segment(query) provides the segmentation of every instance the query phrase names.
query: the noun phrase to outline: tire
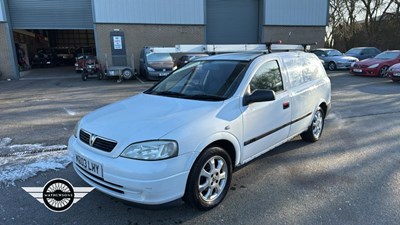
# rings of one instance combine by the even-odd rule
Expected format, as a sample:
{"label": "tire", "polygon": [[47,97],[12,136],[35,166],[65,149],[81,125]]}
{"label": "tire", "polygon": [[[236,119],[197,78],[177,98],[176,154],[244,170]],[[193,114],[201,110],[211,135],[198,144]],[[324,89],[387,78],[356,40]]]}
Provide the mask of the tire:
{"label": "tire", "polygon": [[332,71],[336,70],[336,64],[333,62],[329,62],[328,64],[328,68],[327,66],[328,70]]}
{"label": "tire", "polygon": [[102,80],[104,76],[105,75],[101,72],[99,72],[98,76],[98,80]]}
{"label": "tire", "polygon": [[127,69],[126,68],[123,72],[122,70],[122,77],[126,80],[128,80],[132,78],[133,76],[133,74],[131,70]]}
{"label": "tire", "polygon": [[215,146],[205,149],[197,159],[192,167],[189,175],[183,200],[189,205],[203,211],[212,209],[222,202],[228,191],[232,177],[232,165],[231,158],[225,150]]}
{"label": "tire", "polygon": [[388,66],[384,66],[380,68],[379,71],[379,77],[383,77],[381,78],[387,77],[387,71],[389,67]]}
{"label": "tire", "polygon": [[88,79],[88,74],[86,73],[82,73],[82,79],[83,81],[87,81]]}
{"label": "tire", "polygon": [[309,128],[304,132],[300,134],[301,138],[305,141],[311,142],[315,142],[319,140],[321,136],[324,126],[324,122],[325,116],[324,112],[319,106],[313,117],[312,122]]}

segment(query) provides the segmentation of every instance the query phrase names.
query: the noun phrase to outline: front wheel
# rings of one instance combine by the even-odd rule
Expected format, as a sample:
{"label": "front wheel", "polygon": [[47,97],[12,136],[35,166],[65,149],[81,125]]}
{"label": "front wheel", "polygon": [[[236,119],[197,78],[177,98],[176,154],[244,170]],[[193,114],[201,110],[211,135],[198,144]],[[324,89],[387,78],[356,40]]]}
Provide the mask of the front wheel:
{"label": "front wheel", "polygon": [[303,140],[311,142],[315,142],[318,141],[322,133],[324,126],[324,111],[319,107],[315,113],[313,117],[312,122],[309,128],[304,132],[300,135]]}
{"label": "front wheel", "polygon": [[84,72],[82,74],[82,79],[83,81],[87,81],[88,79],[88,74]]}
{"label": "front wheel", "polygon": [[204,152],[198,157],[191,170],[189,175],[183,200],[191,206],[203,210],[208,210],[213,208],[222,202],[228,191],[232,176],[232,165],[231,158],[225,150],[219,147],[211,147],[204,150]]}
{"label": "front wheel", "polygon": [[101,72],[98,72],[98,80],[102,80],[104,77],[104,76],[103,72],[99,71]]}
{"label": "front wheel", "polygon": [[382,66],[384,67],[380,68],[379,72],[379,76],[383,78],[383,77],[387,77],[387,71],[389,67],[387,66]]}
{"label": "front wheel", "polygon": [[331,71],[336,70],[336,64],[333,62],[329,62],[328,66],[328,70],[330,70]]}

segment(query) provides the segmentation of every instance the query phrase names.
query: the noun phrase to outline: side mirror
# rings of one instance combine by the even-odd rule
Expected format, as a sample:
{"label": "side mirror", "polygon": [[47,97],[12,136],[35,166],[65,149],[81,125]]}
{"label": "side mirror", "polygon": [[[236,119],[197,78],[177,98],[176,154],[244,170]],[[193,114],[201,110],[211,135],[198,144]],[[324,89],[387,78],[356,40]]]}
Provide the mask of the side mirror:
{"label": "side mirror", "polygon": [[246,106],[252,103],[259,102],[273,101],[276,99],[275,96],[275,92],[271,90],[257,90],[252,93],[252,94],[248,96],[244,96],[243,101],[243,106]]}

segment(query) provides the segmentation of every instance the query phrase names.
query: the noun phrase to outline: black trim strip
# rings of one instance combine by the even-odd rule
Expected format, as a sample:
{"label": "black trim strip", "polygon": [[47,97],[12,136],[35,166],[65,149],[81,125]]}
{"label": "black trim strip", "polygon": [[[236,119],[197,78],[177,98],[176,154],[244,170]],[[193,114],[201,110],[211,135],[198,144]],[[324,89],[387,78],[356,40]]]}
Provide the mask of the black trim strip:
{"label": "black trim strip", "polygon": [[244,142],[244,146],[246,146],[257,141],[266,137],[286,127],[302,120],[311,115],[312,114],[311,112],[297,119],[292,121],[289,123],[283,125],[279,127],[267,132],[256,137]]}

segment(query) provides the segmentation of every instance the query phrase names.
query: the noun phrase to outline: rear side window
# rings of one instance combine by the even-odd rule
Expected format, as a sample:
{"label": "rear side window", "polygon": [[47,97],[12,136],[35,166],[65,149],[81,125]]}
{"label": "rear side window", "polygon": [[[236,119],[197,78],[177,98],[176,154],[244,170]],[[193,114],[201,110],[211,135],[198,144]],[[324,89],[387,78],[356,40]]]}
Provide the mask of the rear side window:
{"label": "rear side window", "polygon": [[283,85],[281,73],[278,62],[276,61],[271,61],[262,65],[257,71],[252,79],[250,83],[250,91],[252,92],[258,89],[272,90],[276,92],[282,91],[283,89]]}
{"label": "rear side window", "polygon": [[310,55],[300,54],[302,55],[289,57],[284,57],[283,60],[287,68],[288,75],[291,86],[294,87],[299,86],[306,83],[325,77],[325,72],[323,67],[321,63],[318,58],[312,57]]}

